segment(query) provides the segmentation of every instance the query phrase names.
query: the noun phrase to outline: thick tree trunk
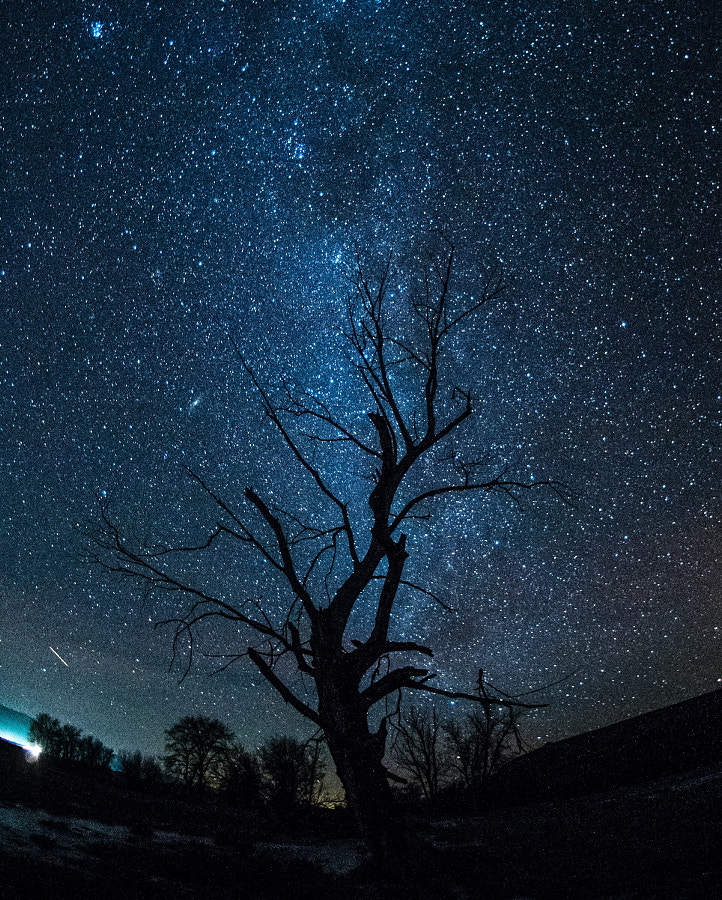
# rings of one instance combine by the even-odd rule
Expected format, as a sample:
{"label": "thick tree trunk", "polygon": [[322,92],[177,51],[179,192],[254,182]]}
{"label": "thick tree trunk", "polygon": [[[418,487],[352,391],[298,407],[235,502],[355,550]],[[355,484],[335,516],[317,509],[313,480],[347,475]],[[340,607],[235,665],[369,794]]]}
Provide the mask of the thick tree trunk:
{"label": "thick tree trunk", "polygon": [[370,734],[367,727],[365,734],[337,736],[335,740],[329,736],[329,748],[339,776],[345,790],[347,803],[353,815],[362,838],[376,860],[382,862],[392,860],[404,849],[406,840],[405,825],[391,793],[385,771],[380,760],[383,755],[383,741],[379,741],[380,735]]}
{"label": "thick tree trunk", "polygon": [[406,841],[406,831],[402,816],[394,800],[382,762],[385,750],[386,737],[384,727],[374,734],[368,727],[366,711],[359,702],[358,694],[344,697],[344,691],[328,690],[319,692],[321,701],[319,707],[330,752],[335,764],[338,775],[344,787],[348,806],[353,815],[362,838],[376,860],[382,863],[390,863],[403,851]]}

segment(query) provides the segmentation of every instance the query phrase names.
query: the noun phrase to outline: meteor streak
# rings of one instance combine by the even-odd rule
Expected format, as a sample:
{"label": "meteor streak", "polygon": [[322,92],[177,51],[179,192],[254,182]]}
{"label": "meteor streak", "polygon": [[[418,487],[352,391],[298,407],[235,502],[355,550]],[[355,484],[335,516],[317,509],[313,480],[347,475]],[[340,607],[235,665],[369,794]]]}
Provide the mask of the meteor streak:
{"label": "meteor streak", "polygon": [[57,658],[67,667],[69,667],[68,663],[61,657],[59,653],[50,646],[51,651],[52,651]]}

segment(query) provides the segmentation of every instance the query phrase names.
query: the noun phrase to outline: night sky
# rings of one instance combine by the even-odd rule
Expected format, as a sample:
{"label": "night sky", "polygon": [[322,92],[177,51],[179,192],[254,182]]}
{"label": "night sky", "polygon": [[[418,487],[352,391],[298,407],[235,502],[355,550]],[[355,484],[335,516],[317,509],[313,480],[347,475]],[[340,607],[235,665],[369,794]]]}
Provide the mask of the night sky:
{"label": "night sky", "polygon": [[[158,751],[165,729],[184,714],[219,716],[250,746],[277,732],[308,734],[311,728],[274,696],[248,661],[212,676],[220,661],[201,656],[243,648],[235,632],[211,630],[186,681],[169,669],[171,633],[151,627],[173,604],[149,601],[83,560],[82,530],[106,497],[115,516],[139,537],[198,541],[216,517],[182,470],[189,465],[233,503],[249,484],[307,508],[307,483],[280,452],[230,340],[236,340],[261,378],[272,386],[283,376],[317,391],[342,410],[363,413],[339,339],[355,242],[371,264],[393,250],[402,293],[421,254],[444,234],[458,247],[454,286],[462,299],[497,265],[510,286],[451,350],[449,360],[475,398],[478,416],[462,438],[487,460],[489,474],[564,480],[575,493],[575,509],[541,492],[521,510],[502,498],[435,506],[435,520],[412,527],[409,571],[455,607],[449,615],[409,594],[401,602],[396,631],[436,647],[440,685],[470,688],[482,664],[491,681],[514,693],[571,676],[540,696],[551,704],[527,726],[532,742],[599,725],[720,687],[722,404],[719,17],[712,2],[431,2],[403,0],[73,3],[3,1],[0,11],[0,387],[0,703],[31,715],[45,710],[118,748]],[[266,571],[249,556],[228,569],[225,591],[277,598]]]}

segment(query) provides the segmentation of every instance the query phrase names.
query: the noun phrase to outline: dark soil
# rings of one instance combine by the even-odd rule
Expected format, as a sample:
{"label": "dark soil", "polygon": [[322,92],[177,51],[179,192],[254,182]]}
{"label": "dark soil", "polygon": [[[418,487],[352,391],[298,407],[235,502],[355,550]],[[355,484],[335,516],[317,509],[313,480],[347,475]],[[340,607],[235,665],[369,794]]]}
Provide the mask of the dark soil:
{"label": "dark soil", "polygon": [[[309,818],[272,820],[261,814],[239,810],[215,797],[193,798],[167,789],[131,790],[120,776],[109,773],[101,776],[39,764],[16,764],[0,770],[0,811],[34,810],[39,829],[22,849],[10,843],[0,814],[0,897],[5,898],[139,898],[274,898],[340,898],[346,900],[377,898],[516,900],[593,900],[705,900],[722,896],[722,770],[710,768],[622,790],[528,805],[496,806],[472,818],[418,814],[414,818],[414,849],[390,871],[378,872],[365,860],[354,871],[337,874],[297,855],[298,846],[323,849],[327,858],[349,844],[350,830],[345,811],[326,811]],[[122,826],[120,840],[90,839],[76,857],[60,857],[56,850],[69,833],[78,829],[77,818]],[[163,832],[175,832],[177,839],[163,839]]]}

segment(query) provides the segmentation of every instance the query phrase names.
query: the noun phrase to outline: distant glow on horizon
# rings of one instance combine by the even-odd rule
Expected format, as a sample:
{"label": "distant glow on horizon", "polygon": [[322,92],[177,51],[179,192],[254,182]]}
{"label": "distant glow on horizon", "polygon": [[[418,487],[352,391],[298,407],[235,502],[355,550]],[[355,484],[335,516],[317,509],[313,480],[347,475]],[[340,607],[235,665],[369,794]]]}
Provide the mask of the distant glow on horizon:
{"label": "distant glow on horizon", "polygon": [[33,759],[37,759],[43,750],[39,745],[35,744],[30,741],[27,733],[21,733],[5,730],[0,730],[0,738],[11,743],[21,747],[30,754]]}

